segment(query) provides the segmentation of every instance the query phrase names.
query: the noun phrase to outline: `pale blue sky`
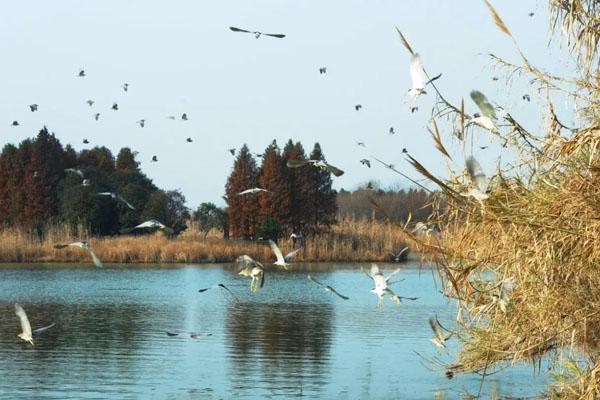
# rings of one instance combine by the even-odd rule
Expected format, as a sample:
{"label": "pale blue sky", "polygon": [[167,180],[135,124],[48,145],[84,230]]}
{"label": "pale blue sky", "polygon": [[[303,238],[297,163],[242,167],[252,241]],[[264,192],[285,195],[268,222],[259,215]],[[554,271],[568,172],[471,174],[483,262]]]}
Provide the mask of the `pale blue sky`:
{"label": "pale blue sky", "polygon": [[[431,74],[444,73],[437,84],[452,102],[464,97],[468,113],[477,111],[467,94],[477,88],[522,119],[534,132],[540,127],[540,102],[524,80],[507,87],[505,80],[492,81],[492,76],[501,76],[485,54],[490,50],[511,60],[518,60],[511,41],[494,26],[482,1],[364,0],[152,1],[148,0],[50,1],[39,0],[6,4],[0,18],[0,52],[4,55],[0,80],[0,144],[32,137],[44,124],[64,142],[82,150],[84,136],[94,145],[106,145],[114,152],[126,145],[138,151],[143,170],[159,187],[182,190],[193,208],[203,201],[222,203],[223,188],[234,159],[226,150],[246,142],[253,151],[260,152],[275,138],[281,145],[290,138],[303,143],[308,151],[319,140],[329,161],[347,172],[335,181],[335,188],[352,188],[372,178],[386,185],[401,181],[398,176],[379,166],[367,169],[358,160],[372,153],[417,178],[400,153],[403,147],[441,176],[446,170],[425,129],[433,96],[420,100],[420,112],[411,115],[403,101],[410,84],[408,71],[409,55],[399,42],[394,26],[399,27],[422,57],[426,68]],[[547,2],[529,1],[494,2],[497,9],[533,63],[561,74],[569,70],[568,57],[556,46],[548,48]],[[289,35],[285,39],[261,38],[230,32],[229,25]],[[490,170],[495,164],[500,150],[492,146],[484,153],[475,153]],[[188,112],[189,121],[170,121],[165,117]],[[32,114],[26,105],[38,102],[40,111]],[[87,78],[75,77],[80,66],[86,69]],[[525,91],[533,97],[530,104],[520,99]],[[137,127],[136,121],[143,118],[148,122],[144,129]],[[91,109],[84,103],[89,97],[97,102]],[[113,101],[119,102],[120,111],[109,110]],[[124,81],[131,85],[128,94],[121,90]],[[319,75],[321,65],[328,68],[327,75]],[[368,149],[355,146],[357,141],[366,142]],[[364,105],[361,112],[353,111],[356,103]],[[102,114],[97,123],[92,116],[96,111]],[[388,135],[389,126],[393,126],[398,134]],[[155,153],[160,163],[148,163]],[[22,126],[8,126],[16,118]],[[184,141],[188,136],[195,140],[190,144]]]}

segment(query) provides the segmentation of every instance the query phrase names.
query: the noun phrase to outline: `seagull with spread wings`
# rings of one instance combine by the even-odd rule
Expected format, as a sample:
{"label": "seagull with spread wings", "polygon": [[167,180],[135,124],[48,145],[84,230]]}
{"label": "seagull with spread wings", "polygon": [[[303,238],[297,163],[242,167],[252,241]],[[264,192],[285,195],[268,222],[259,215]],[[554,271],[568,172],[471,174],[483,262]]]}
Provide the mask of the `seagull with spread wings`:
{"label": "seagull with spread wings", "polygon": [[308,273],[307,279],[308,277],[308,280],[318,285],[323,288],[326,292],[334,294],[344,300],[348,300],[350,298],[344,295],[343,295],[337,291],[332,287],[324,284],[315,279],[314,277],[309,274]]}
{"label": "seagull with spread wings", "polygon": [[417,52],[411,56],[410,68],[411,88],[409,91],[409,97],[414,98],[426,94],[425,88],[426,84],[426,76],[423,67],[422,61],[420,56]]}
{"label": "seagull with spread wings", "polygon": [[114,192],[98,192],[100,193],[96,193],[96,195],[101,196],[106,196],[111,197],[111,198],[121,202],[126,205],[126,206],[132,210],[136,210],[136,208],[132,205],[119,194]]}
{"label": "seagull with spread wings", "polygon": [[312,165],[322,170],[330,173],[337,177],[338,177],[344,174],[344,172],[338,168],[332,165],[327,163],[323,160],[312,160],[288,160],[286,164],[288,168],[299,168],[305,165]]}
{"label": "seagull with spread wings", "polygon": [[122,229],[120,232],[124,234],[130,233],[134,231],[143,231],[152,232],[160,230],[168,234],[172,234],[173,230],[165,225],[159,221],[154,219],[151,219],[131,228]]}
{"label": "seagull with spread wings", "polygon": [[481,203],[485,200],[490,196],[486,193],[488,185],[487,177],[483,171],[480,164],[474,157],[470,156],[466,161],[466,166],[467,172],[472,183],[472,187],[467,191],[461,194],[464,196],[472,196]]}
{"label": "seagull with spread wings", "polygon": [[378,267],[374,262],[371,267],[370,273],[366,273],[373,281],[375,286],[370,292],[377,295],[379,299],[378,303],[378,307],[383,307],[383,299],[386,293],[390,295],[390,298],[394,300],[399,306],[402,299],[412,300],[416,300],[416,297],[405,297],[397,295],[388,285],[389,280],[394,276],[402,270],[398,268],[386,277],[380,271]]}
{"label": "seagull with spread wings", "polygon": [[202,288],[197,291],[200,293],[202,293],[212,289],[222,289],[226,291],[237,301],[237,298],[233,292],[223,284],[221,283],[219,283],[212,286],[206,288]]}
{"label": "seagull with spread wings", "polygon": [[470,96],[480,110],[480,114],[476,112],[473,117],[469,120],[469,124],[474,124],[484,128],[492,132],[498,131],[495,122],[497,118],[494,106],[489,102],[487,98],[482,92],[474,90],[470,92]]}
{"label": "seagull with spread wings", "polygon": [[404,253],[410,249],[408,248],[410,247],[406,246],[397,253],[390,251],[391,256],[392,254],[393,259],[395,262],[399,262],[402,255]]}
{"label": "seagull with spread wings", "polygon": [[55,326],[55,323],[32,331],[30,323],[27,315],[25,311],[21,305],[15,302],[15,314],[19,319],[21,327],[21,333],[17,336],[28,343],[30,343],[33,347],[34,343],[33,338],[39,336],[49,329]]}
{"label": "seagull with spread wings", "polygon": [[265,273],[263,264],[253,259],[247,255],[243,255],[236,258],[235,265],[238,271],[238,275],[249,277],[252,279],[250,286],[251,291],[257,291],[259,286],[261,289],[264,285],[265,279]]}
{"label": "seagull with spread wings", "polygon": [[88,252],[91,256],[94,263],[96,267],[102,268],[103,264],[99,257],[97,256],[87,241],[78,241],[80,242],[75,242],[67,244],[55,244],[54,247],[56,249],[62,249],[68,247],[78,247],[87,250]]}
{"label": "seagull with spread wings", "polygon": [[278,38],[283,38],[287,35],[281,34],[277,34],[265,33],[257,31],[251,31],[231,26],[229,29],[234,32],[249,33],[254,35],[256,39],[263,35]]}
{"label": "seagull with spread wings", "polygon": [[273,265],[284,267],[284,269],[287,269],[288,263],[301,249],[301,248],[295,250],[291,252],[284,256],[281,251],[277,245],[273,240],[269,239],[269,244],[271,249],[276,256],[276,260]]}
{"label": "seagull with spread wings", "polygon": [[254,194],[262,192],[267,193],[274,193],[274,192],[261,188],[251,188],[238,193],[236,194],[239,196],[241,196],[249,194]]}
{"label": "seagull with spread wings", "polygon": [[[435,335],[429,339],[435,345],[440,348],[446,348],[445,342],[453,335],[453,333],[442,327],[438,320],[436,316],[429,318],[429,323],[431,328]],[[448,333],[444,333],[445,330]]]}

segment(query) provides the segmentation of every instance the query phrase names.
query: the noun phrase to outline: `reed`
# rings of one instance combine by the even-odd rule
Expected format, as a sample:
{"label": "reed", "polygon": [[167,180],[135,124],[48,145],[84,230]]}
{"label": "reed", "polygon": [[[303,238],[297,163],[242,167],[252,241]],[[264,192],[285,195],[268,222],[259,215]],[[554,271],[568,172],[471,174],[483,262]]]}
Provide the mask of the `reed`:
{"label": "reed", "polygon": [[[266,262],[275,259],[267,243],[241,240],[226,240],[219,237],[220,232],[214,232],[206,237],[201,233],[192,229],[175,238],[170,239],[159,233],[141,236],[91,237],[83,227],[73,227],[58,225],[48,229],[42,237],[38,237],[18,228],[7,228],[0,231],[0,262],[89,262],[89,255],[79,248],[54,249],[53,244],[87,240],[101,259],[109,263],[186,263],[211,262],[233,262],[239,255],[246,254],[256,259]],[[297,256],[295,261],[347,261],[358,262],[391,260],[390,251],[398,252],[406,242],[405,232],[389,223],[362,218],[340,217],[338,222],[328,232],[306,238],[304,249]],[[292,250],[292,242],[284,239],[280,241],[279,245],[284,253]]]}

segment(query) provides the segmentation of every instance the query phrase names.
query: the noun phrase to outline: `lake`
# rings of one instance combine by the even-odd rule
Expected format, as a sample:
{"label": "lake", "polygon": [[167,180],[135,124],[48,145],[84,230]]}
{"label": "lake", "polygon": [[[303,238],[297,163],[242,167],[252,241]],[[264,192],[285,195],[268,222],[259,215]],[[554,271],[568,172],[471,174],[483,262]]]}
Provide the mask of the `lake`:
{"label": "lake", "polygon": [[[433,335],[427,322],[430,316],[437,314],[442,324],[451,326],[457,308],[441,295],[431,271],[416,264],[381,264],[386,273],[399,266],[404,270],[391,280],[405,279],[393,285],[399,295],[420,297],[415,301],[405,301],[398,307],[386,297],[384,308],[376,308],[377,297],[370,293],[372,281],[350,264],[293,264],[290,271],[267,271],[265,287],[253,294],[249,289],[250,280],[238,276],[231,265],[128,266],[109,265],[102,270],[87,266],[66,266],[7,265],[0,267],[0,398],[80,399],[85,398],[153,399],[308,398],[331,399],[459,399],[467,390],[477,394],[481,380],[478,375],[458,375],[452,380],[446,379],[444,371],[426,360],[434,358],[451,361],[458,345],[453,337],[447,349],[440,351],[428,339]],[[540,393],[548,382],[548,377],[535,375],[529,366],[518,365],[486,378],[483,387],[484,398],[499,395],[525,396]],[[15,301],[23,305],[34,329],[55,321],[56,325],[32,346],[17,338],[20,328],[14,309]],[[327,293],[307,279],[307,270],[319,280],[332,286],[351,298],[346,301]],[[219,289],[198,293],[198,289],[220,282],[228,286],[236,297]],[[194,340],[186,333],[192,331],[204,334]],[[180,332],[180,336],[167,336],[165,331]]]}

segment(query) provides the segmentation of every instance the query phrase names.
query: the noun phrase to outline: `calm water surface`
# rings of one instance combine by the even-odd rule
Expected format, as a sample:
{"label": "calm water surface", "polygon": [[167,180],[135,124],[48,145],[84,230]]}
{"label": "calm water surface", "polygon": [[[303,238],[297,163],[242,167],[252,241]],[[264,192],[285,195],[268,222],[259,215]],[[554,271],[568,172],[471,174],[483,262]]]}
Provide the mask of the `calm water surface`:
{"label": "calm water surface", "polygon": [[[451,380],[445,379],[444,372],[424,359],[452,360],[455,343],[446,351],[439,351],[428,340],[431,334],[427,318],[437,313],[441,322],[450,325],[456,308],[441,296],[430,271],[419,269],[417,265],[403,264],[402,281],[394,285],[399,295],[420,297],[416,302],[406,301],[399,307],[387,300],[384,309],[376,308],[377,298],[370,293],[371,281],[360,271],[343,264],[294,265],[294,271],[269,271],[264,288],[255,294],[249,291],[249,280],[237,276],[231,266],[211,265],[192,265],[162,268],[113,266],[103,269],[84,267],[0,266],[0,398],[80,399],[85,398],[197,399],[262,398],[386,399],[390,398],[427,399],[460,398],[466,390],[476,394],[481,378],[475,375],[460,375]],[[535,375],[527,366],[517,366],[486,379],[482,390],[488,397],[494,394],[520,396],[539,393],[547,383],[547,377]],[[20,302],[27,312],[34,329],[56,321],[57,326],[32,347],[16,337],[20,329],[14,310],[14,302]],[[351,298],[347,301],[331,296],[306,279],[307,271]],[[201,294],[196,289],[223,281],[238,298],[215,289]],[[195,332],[212,334],[195,340],[184,334],[168,338],[167,331]],[[389,271],[399,265],[379,264]]]}

